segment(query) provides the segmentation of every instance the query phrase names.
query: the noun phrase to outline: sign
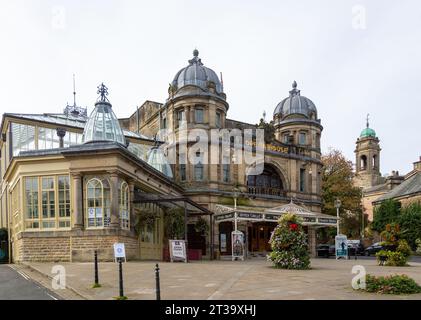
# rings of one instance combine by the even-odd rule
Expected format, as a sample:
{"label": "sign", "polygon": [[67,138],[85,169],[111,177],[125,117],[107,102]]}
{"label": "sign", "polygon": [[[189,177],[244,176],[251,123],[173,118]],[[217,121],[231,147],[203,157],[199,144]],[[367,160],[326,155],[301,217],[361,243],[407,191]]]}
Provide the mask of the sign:
{"label": "sign", "polygon": [[178,261],[183,261],[187,263],[186,244],[184,240],[169,240],[170,252],[170,258],[171,262]]}
{"label": "sign", "polygon": [[232,260],[236,260],[239,259],[244,260],[244,233],[240,231],[234,231],[231,233],[232,241]]}
{"label": "sign", "polygon": [[123,259],[126,261],[125,247],[124,243],[114,243],[113,248],[114,246],[114,256],[116,262],[119,259]]}
{"label": "sign", "polygon": [[348,259],[348,246],[347,237],[344,235],[340,234],[335,237],[335,245],[336,259],[343,258]]}
{"label": "sign", "polygon": [[220,244],[221,252],[227,252],[227,234],[223,233],[221,233],[220,236]]}
{"label": "sign", "polygon": [[237,216],[239,217],[237,218],[254,219],[263,219],[263,215],[258,213],[251,213],[243,212],[239,212]]}
{"label": "sign", "polygon": [[336,219],[322,218],[318,218],[319,223],[335,224],[335,225],[337,224],[337,220]]}
{"label": "sign", "polygon": [[233,219],[234,217],[234,213],[227,213],[229,214],[224,214],[215,216],[215,220],[218,221],[224,220],[227,219]]}

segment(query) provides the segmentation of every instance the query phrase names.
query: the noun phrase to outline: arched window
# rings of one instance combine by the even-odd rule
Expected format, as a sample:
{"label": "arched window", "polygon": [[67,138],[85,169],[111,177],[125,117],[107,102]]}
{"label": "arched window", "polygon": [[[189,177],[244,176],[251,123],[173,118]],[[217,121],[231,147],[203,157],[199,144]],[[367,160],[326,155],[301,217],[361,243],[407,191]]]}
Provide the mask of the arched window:
{"label": "arched window", "polygon": [[86,211],[87,227],[89,228],[109,226],[111,218],[110,217],[110,186],[108,180],[105,179],[101,180],[97,178],[92,178],[87,182],[86,187]]}
{"label": "arched window", "polygon": [[372,158],[372,167],[375,171],[377,168],[377,157],[375,154]]}
{"label": "arched window", "polygon": [[265,165],[263,173],[259,175],[248,175],[247,180],[248,192],[252,194],[258,194],[278,196],[282,196],[284,193],[284,187],[281,179],[277,171],[273,167],[269,165]]}
{"label": "arched window", "polygon": [[128,184],[124,181],[123,181],[120,186],[119,198],[120,224],[122,229],[129,229],[130,227],[130,216],[129,212],[130,212],[129,192],[129,188]]}
{"label": "arched window", "polygon": [[362,157],[361,155],[360,168],[362,170],[366,170],[367,168],[367,158],[364,154]]}

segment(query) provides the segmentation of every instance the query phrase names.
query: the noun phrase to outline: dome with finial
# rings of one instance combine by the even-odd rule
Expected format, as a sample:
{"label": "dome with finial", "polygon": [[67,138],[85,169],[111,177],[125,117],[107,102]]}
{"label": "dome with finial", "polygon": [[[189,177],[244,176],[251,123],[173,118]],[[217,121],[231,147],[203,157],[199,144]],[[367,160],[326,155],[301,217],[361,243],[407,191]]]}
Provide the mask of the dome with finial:
{"label": "dome with finial", "polygon": [[214,94],[223,97],[223,86],[220,80],[217,75],[212,69],[205,67],[200,58],[199,57],[199,52],[196,48],[193,52],[193,58],[187,62],[189,62],[188,66],[185,67],[178,71],[173,80],[171,84],[172,89],[176,92],[176,96],[192,93],[187,90],[181,90],[188,86],[193,86],[191,91],[194,92],[194,88],[200,88],[200,94]]}
{"label": "dome with finial", "polygon": [[361,135],[360,133],[360,138],[364,138],[371,137],[375,138],[376,136],[376,131],[369,127],[369,113],[367,116],[366,128],[362,130]]}
{"label": "dome with finial", "polygon": [[292,89],[289,93],[289,97],[282,100],[276,107],[274,113],[274,117],[282,120],[292,115],[297,115],[304,116],[309,119],[313,120],[317,120],[317,109],[314,103],[309,99],[301,95],[300,90],[297,89],[297,83],[295,80],[292,85]]}
{"label": "dome with finial", "polygon": [[103,141],[111,141],[126,145],[126,143],[124,135],[117,118],[112,110],[112,106],[107,97],[108,93],[108,88],[102,83],[98,88],[97,92],[100,96],[95,104],[95,108],[90,115],[85,125],[82,139],[84,143],[98,142]]}

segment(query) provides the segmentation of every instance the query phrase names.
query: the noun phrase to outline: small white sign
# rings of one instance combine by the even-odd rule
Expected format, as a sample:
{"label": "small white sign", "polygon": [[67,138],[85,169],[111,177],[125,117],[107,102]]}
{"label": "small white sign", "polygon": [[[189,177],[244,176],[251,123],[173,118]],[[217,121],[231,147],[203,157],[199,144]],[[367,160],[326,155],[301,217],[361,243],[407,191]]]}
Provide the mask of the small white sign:
{"label": "small white sign", "polygon": [[114,243],[114,257],[116,261],[119,258],[124,258],[126,260],[125,246],[124,243]]}
{"label": "small white sign", "polygon": [[187,262],[186,245],[185,241],[183,240],[169,240],[170,252],[170,258],[171,262],[178,261],[182,261]]}

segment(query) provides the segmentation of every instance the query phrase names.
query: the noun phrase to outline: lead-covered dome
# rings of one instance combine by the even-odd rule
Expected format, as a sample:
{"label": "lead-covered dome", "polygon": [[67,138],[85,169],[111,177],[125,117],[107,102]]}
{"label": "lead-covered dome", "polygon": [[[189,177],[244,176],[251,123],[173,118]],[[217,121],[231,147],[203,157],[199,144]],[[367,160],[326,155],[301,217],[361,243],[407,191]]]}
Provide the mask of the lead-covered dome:
{"label": "lead-covered dome", "polygon": [[117,118],[112,110],[112,106],[106,96],[108,95],[108,89],[103,83],[98,88],[98,92],[100,96],[98,100],[95,104],[95,108],[90,115],[85,125],[82,139],[84,143],[104,141],[110,141],[117,142],[125,146],[126,143],[124,135]]}
{"label": "lead-covered dome", "polygon": [[[223,91],[223,86],[220,80],[217,75],[213,70],[209,68],[204,66],[199,57],[199,52],[196,48],[193,52],[193,58],[189,61],[189,65],[178,71],[173,80],[171,84],[171,88],[176,96],[191,93],[189,90],[184,90],[183,94],[179,91],[188,86],[193,86],[197,88],[201,89],[202,92],[207,93],[214,94],[218,96],[224,96]],[[192,88],[191,92],[194,92],[194,88]]]}
{"label": "lead-covered dome", "polygon": [[309,119],[313,120],[317,120],[317,109],[314,103],[309,99],[303,96],[301,96],[300,92],[297,88],[297,83],[295,80],[292,85],[293,89],[289,93],[290,95],[279,103],[275,109],[274,113],[274,117],[282,120],[291,115],[297,115],[304,116]]}

